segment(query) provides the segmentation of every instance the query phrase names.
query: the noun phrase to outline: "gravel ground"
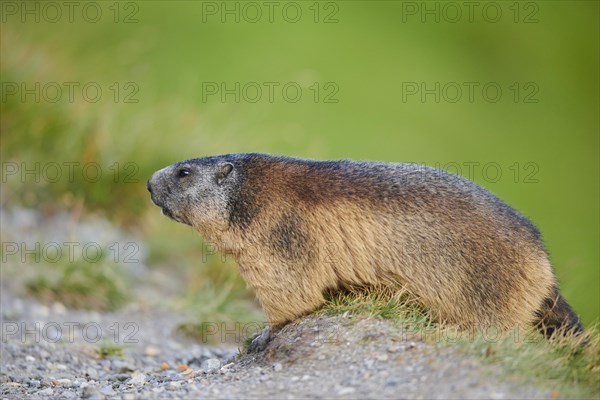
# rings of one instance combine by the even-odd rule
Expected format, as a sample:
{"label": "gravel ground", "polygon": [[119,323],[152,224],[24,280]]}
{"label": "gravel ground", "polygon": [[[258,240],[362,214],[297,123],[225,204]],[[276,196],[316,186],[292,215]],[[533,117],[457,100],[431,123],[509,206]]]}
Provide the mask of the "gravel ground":
{"label": "gravel ground", "polygon": [[[40,265],[3,262],[0,300],[2,324],[0,399],[27,398],[147,399],[178,398],[484,398],[488,399],[549,398],[551,388],[525,387],[501,380],[499,367],[481,364],[478,360],[447,347],[441,348],[408,336],[403,337],[386,321],[348,316],[324,317],[309,316],[278,331],[263,352],[239,356],[236,345],[202,345],[175,334],[177,324],[194,319],[171,306],[178,284],[177,279],[159,269],[149,269],[140,262],[131,266],[131,275],[135,278],[135,301],[117,312],[105,313],[67,309],[60,303],[46,305],[26,296],[21,288],[25,277],[34,276]],[[39,225],[40,216],[27,211],[11,213],[1,210],[3,241],[68,240],[66,233],[98,242],[100,235],[108,240],[124,235],[101,220],[93,220],[66,227],[56,226],[70,220],[63,215]],[[124,349],[122,356],[113,355],[102,358],[97,352],[108,344],[116,344]]]}
{"label": "gravel ground", "polygon": [[[500,380],[500,370],[449,348],[443,348],[408,337],[403,337],[386,321],[371,319],[355,319],[349,316],[323,317],[308,317],[276,333],[264,352],[239,356],[236,347],[199,345],[173,334],[175,326],[185,318],[165,310],[130,306],[118,313],[104,314],[67,310],[57,304],[48,307],[28,299],[19,299],[3,286],[2,299],[4,318],[3,323],[1,391],[2,398],[87,398],[92,399],[115,398],[129,399],[166,398],[361,398],[484,398],[489,399],[550,398],[550,389],[517,386]],[[119,323],[122,344],[127,334],[133,342],[124,344],[123,357],[111,356],[101,359],[97,352],[100,342],[89,342],[97,337],[95,327],[99,326],[109,341],[113,340],[115,323]],[[62,337],[58,337],[54,323],[62,328]],[[69,322],[79,324],[68,333]],[[123,327],[132,322],[137,330]],[[15,324],[19,329],[13,333]]]}
{"label": "gravel ground", "polygon": [[[430,344],[398,337],[395,332],[386,322],[367,319],[354,322],[346,317],[308,318],[286,328],[276,336],[263,353],[238,357],[232,348],[192,344],[171,334],[173,317],[159,312],[153,315],[135,313],[130,310],[129,314],[106,316],[96,319],[102,325],[108,321],[135,319],[139,324],[139,342],[126,347],[124,356],[101,359],[96,354],[97,346],[81,341],[52,343],[48,340],[35,340],[31,332],[27,341],[15,340],[20,334],[11,336],[2,344],[2,397],[7,398],[121,398],[125,399],[152,398],[427,398],[483,398],[504,399],[549,397],[550,392],[534,388],[515,387],[499,381],[497,370],[448,349],[439,349]],[[39,312],[44,308],[39,306],[27,307],[28,311]],[[70,319],[84,317],[66,312]]]}
{"label": "gravel ground", "polygon": [[[9,294],[10,289],[3,286],[1,301],[3,307],[1,394],[3,398],[88,398],[92,399],[113,398],[162,398],[171,394],[182,397],[194,390],[194,383],[187,378],[209,367],[213,368],[235,355],[236,348],[221,346],[202,346],[174,334],[175,327],[186,318],[163,309],[150,309],[146,307],[130,306],[117,313],[101,313],[69,310],[57,303],[49,307],[27,299],[20,299]],[[123,356],[100,357],[99,350],[107,344],[115,344],[123,349]]]}

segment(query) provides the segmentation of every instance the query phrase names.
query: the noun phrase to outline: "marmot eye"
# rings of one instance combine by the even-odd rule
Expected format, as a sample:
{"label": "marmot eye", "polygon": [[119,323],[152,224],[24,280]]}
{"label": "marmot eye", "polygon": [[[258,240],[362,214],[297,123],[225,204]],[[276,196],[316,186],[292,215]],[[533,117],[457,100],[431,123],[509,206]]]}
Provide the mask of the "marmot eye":
{"label": "marmot eye", "polygon": [[184,177],[189,175],[190,174],[190,170],[185,168],[183,168],[178,171],[178,177]]}

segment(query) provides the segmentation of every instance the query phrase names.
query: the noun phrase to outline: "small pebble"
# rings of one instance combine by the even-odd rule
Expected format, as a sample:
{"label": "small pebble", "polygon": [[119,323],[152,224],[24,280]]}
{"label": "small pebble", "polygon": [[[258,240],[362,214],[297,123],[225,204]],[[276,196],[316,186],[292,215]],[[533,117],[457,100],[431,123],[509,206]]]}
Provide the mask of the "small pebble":
{"label": "small pebble", "polygon": [[395,379],[390,379],[385,382],[385,386],[388,387],[397,386],[399,383],[399,381]]}
{"label": "small pebble", "polygon": [[339,396],[343,396],[351,394],[355,392],[355,388],[351,387],[343,387],[339,389],[337,393]]}
{"label": "small pebble", "polygon": [[57,379],[56,382],[57,385],[66,386],[71,386],[72,382],[70,379]]}
{"label": "small pebble", "polygon": [[88,385],[83,388],[82,393],[82,398],[87,399],[100,399],[103,397],[100,393],[94,386]]}
{"label": "small pebble", "polygon": [[52,305],[52,310],[53,314],[65,314],[67,311],[67,309],[62,303],[58,302],[54,302]]}
{"label": "small pebble", "polygon": [[399,348],[399,346],[391,346],[387,348],[387,351],[390,353],[394,353],[398,352]]}
{"label": "small pebble", "polygon": [[115,395],[115,391],[113,389],[111,385],[106,385],[99,390],[100,393],[107,396],[113,396]]}
{"label": "small pebble", "polygon": [[130,375],[126,374],[119,373],[119,374],[114,375],[114,378],[118,380],[119,381],[123,382],[130,378]]}
{"label": "small pebble", "polygon": [[157,347],[153,346],[147,346],[145,350],[145,355],[147,356],[154,357],[160,354],[160,350]]}
{"label": "small pebble", "polygon": [[202,366],[204,370],[210,372],[218,370],[221,366],[221,362],[217,359],[211,358],[212,359],[207,359],[203,364],[203,366]]}
{"label": "small pebble", "polygon": [[112,369],[117,370],[117,371],[122,373],[133,372],[135,369],[132,365],[126,362],[119,360],[113,360],[111,366],[112,364]]}
{"label": "small pebble", "polygon": [[95,368],[90,367],[88,369],[87,367],[86,374],[92,379],[97,379],[98,377],[98,373]]}
{"label": "small pebble", "polygon": [[228,369],[236,364],[232,362],[230,363],[229,363],[225,365],[222,367],[220,368],[223,370]]}
{"label": "small pebble", "polygon": [[135,371],[132,375],[131,379],[128,382],[128,384],[135,385],[141,385],[145,383],[146,379],[146,375],[138,371]]}

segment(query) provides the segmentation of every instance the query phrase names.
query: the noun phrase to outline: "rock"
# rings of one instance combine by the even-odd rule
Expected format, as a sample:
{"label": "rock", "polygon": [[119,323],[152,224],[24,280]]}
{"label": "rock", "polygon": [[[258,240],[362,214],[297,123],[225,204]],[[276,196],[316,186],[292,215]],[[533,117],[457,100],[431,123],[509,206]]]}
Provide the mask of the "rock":
{"label": "rock", "polygon": [[378,356],[376,357],[378,361],[383,362],[387,361],[389,357],[388,356],[387,354],[378,354],[380,355],[376,355]]}
{"label": "rock", "polygon": [[155,357],[160,354],[160,349],[154,346],[147,346],[145,350],[145,354],[146,356]]}
{"label": "rock", "polygon": [[51,388],[46,388],[41,390],[36,393],[37,394],[41,396],[52,396],[54,392],[55,391]]}
{"label": "rock", "polygon": [[340,396],[345,396],[353,393],[357,390],[355,388],[351,387],[342,387],[337,390],[337,394]]}
{"label": "rock", "polygon": [[118,372],[123,373],[131,372],[135,371],[135,367],[133,366],[129,363],[124,361],[118,360],[113,360],[111,364],[113,370],[117,370]]}
{"label": "rock", "polygon": [[83,389],[82,390],[82,398],[87,399],[95,400],[97,399],[98,400],[102,398],[102,396],[95,386],[90,385],[86,385],[84,388],[82,384]]}
{"label": "rock", "polygon": [[86,374],[92,379],[98,379],[98,371],[95,369],[91,367],[89,367],[88,369],[87,367]]}
{"label": "rock", "polygon": [[31,387],[39,387],[41,384],[42,383],[38,380],[29,380],[27,384]]}
{"label": "rock", "polygon": [[171,370],[165,370],[162,374],[162,376],[166,379],[170,380],[175,376],[178,374],[175,371]]}
{"label": "rock", "polygon": [[218,359],[212,358],[211,359],[207,359],[203,364],[202,366],[203,370],[207,371],[208,372],[213,372],[221,368],[221,363]]}
{"label": "rock", "polygon": [[121,382],[123,382],[130,378],[130,375],[126,374],[120,373],[114,376],[115,379]]}
{"label": "rock", "polygon": [[181,384],[181,382],[173,381],[171,383],[170,381],[167,387],[170,390],[175,390],[179,388]]}
{"label": "rock", "polygon": [[247,349],[248,353],[255,353],[264,351],[267,345],[271,338],[271,327],[266,327],[253,339]]}
{"label": "rock", "polygon": [[25,358],[26,361],[29,362],[35,362],[36,360],[35,358],[29,355],[28,354]]}
{"label": "rock", "polygon": [[61,315],[66,313],[67,311],[67,309],[62,303],[58,302],[54,302],[52,305],[52,310],[53,314],[57,314]]}
{"label": "rock", "polygon": [[189,374],[193,371],[191,369],[187,369],[189,370],[183,371],[180,375],[179,373],[168,374],[170,375],[168,376],[171,381],[180,381],[184,379],[184,378],[181,374],[185,374],[187,371],[191,371],[187,373]]}
{"label": "rock", "polygon": [[135,371],[132,375],[131,379],[128,382],[128,384],[135,385],[142,385],[144,384],[146,380],[146,376],[145,374],[138,371]]}
{"label": "rock", "polygon": [[392,345],[387,348],[387,351],[390,353],[395,353],[399,351],[400,347],[396,345]]}
{"label": "rock", "polygon": [[274,367],[274,371],[278,372],[282,371],[283,368],[281,363],[275,363],[273,369]]}
{"label": "rock", "polygon": [[234,362],[231,362],[227,363],[228,364],[222,366],[221,369],[222,370],[228,370],[236,364]]}
{"label": "rock", "polygon": [[98,391],[102,394],[108,396],[113,396],[116,394],[112,387],[112,385],[107,385],[105,386],[104,386]]}

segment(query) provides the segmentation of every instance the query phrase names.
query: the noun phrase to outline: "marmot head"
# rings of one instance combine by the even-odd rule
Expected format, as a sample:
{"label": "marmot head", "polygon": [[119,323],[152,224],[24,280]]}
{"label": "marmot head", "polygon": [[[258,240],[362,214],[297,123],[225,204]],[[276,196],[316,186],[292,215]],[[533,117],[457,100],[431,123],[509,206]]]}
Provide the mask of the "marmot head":
{"label": "marmot head", "polygon": [[223,156],[216,156],[183,161],[173,164],[154,173],[147,182],[147,187],[155,204],[162,208],[163,214],[178,222],[198,228],[208,226],[219,227],[224,230],[229,220],[229,213],[233,195],[239,186],[240,175],[234,159],[230,160]]}

